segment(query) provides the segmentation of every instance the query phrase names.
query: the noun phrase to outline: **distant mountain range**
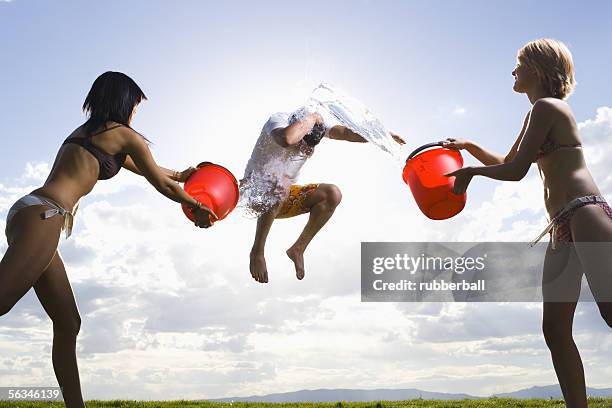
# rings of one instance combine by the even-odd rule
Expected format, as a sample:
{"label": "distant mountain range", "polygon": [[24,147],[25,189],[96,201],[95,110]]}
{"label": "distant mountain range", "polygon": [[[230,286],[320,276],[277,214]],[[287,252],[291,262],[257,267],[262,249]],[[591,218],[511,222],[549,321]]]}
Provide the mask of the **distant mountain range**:
{"label": "distant mountain range", "polygon": [[[523,399],[534,398],[543,398],[545,399],[554,398],[558,399],[563,397],[559,385],[540,386],[536,386],[529,388],[507,393],[496,394],[493,396],[500,397],[519,398]],[[612,397],[612,388],[599,389],[587,387],[587,395],[594,397]]]}
{"label": "distant mountain range", "polygon": [[[293,392],[277,393],[259,396],[238,397],[211,399],[209,401],[228,402],[333,402],[339,401],[354,402],[361,402],[391,400],[427,399],[451,400],[476,399],[483,398],[465,394],[459,394],[432,392],[415,389],[378,389],[370,390],[348,389],[318,389],[316,390],[302,390]],[[504,397],[524,399],[533,398],[539,398],[548,399],[553,398],[558,399],[562,397],[559,385],[550,385],[548,386],[537,386],[512,392],[492,395],[492,397]],[[588,396],[601,397],[612,397],[612,388],[601,389],[587,388]]]}

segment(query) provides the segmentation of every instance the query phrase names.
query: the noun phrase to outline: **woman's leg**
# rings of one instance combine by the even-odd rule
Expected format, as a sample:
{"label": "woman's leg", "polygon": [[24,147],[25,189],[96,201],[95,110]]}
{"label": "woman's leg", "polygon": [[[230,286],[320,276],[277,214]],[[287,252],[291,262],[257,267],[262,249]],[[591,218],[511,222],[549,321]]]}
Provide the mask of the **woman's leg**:
{"label": "woman's leg", "polygon": [[577,209],[571,220],[572,235],[578,256],[582,265],[592,293],[598,305],[601,315],[608,326],[612,328],[612,220],[603,208],[596,205],[589,205]]}
{"label": "woman's leg", "polygon": [[577,302],[545,302],[543,310],[543,331],[546,343],[551,353],[553,364],[568,408],[587,408],[587,403],[585,382],[582,361],[572,335],[573,318]]}
{"label": "woman's leg", "polygon": [[305,211],[310,213],[308,221],[300,235],[292,246],[286,252],[289,258],[294,262],[297,278],[301,280],[305,276],[304,265],[304,253],[307,247],[314,237],[327,222],[331,217],[336,208],[341,203],[342,195],[338,187],[332,184],[325,184],[321,183],[314,191],[306,196],[302,205]]}
{"label": "woman's leg", "polygon": [[63,220],[62,216],[56,216],[46,219],[41,219],[41,214],[50,207],[37,205],[21,209],[15,214],[8,225],[7,234],[9,245],[0,263],[0,316],[8,313],[21,297],[27,293],[51,262],[56,251]]}
{"label": "woman's leg", "polygon": [[580,291],[582,276],[582,271],[572,245],[564,242],[559,242],[553,251],[549,243],[544,263],[543,284],[542,288],[544,299],[542,328],[545,340],[551,354],[554,368],[568,408],[586,408],[587,404],[583,365],[577,348],[572,335],[573,318]]}
{"label": "woman's leg", "polygon": [[81,390],[76,355],[76,341],[81,322],[79,313],[70,284],[67,277],[63,262],[57,251],[50,264],[34,285],[34,289],[43,307],[53,323],[53,338],[52,359],[57,380],[62,390],[64,400],[68,408],[79,408],[84,407]]}
{"label": "woman's leg", "polygon": [[[39,295],[38,287],[49,287],[49,278],[45,277],[50,269],[53,275],[57,275],[57,261],[54,261],[60,233],[64,220],[62,216],[56,216],[46,219],[42,219],[41,214],[50,207],[47,206],[37,205],[23,208],[14,215],[7,227],[7,235],[9,246],[0,263],[0,316],[8,313],[21,297],[33,286]],[[58,338],[54,335],[53,351],[54,367],[56,363],[56,352]],[[77,407],[82,405],[73,404],[68,407]],[[46,308],[46,301],[42,304]],[[66,356],[65,352],[62,357]]]}

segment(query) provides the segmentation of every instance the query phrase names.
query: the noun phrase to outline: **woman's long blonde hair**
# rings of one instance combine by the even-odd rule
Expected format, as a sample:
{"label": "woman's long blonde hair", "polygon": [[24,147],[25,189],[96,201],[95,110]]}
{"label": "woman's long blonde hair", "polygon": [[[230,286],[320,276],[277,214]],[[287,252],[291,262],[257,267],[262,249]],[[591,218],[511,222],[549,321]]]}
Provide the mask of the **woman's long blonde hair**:
{"label": "woman's long blonde hair", "polygon": [[546,38],[530,41],[518,51],[517,57],[520,62],[534,69],[544,89],[552,96],[561,99],[566,99],[572,92],[576,84],[574,76],[574,66],[571,53],[566,45],[562,41]]}

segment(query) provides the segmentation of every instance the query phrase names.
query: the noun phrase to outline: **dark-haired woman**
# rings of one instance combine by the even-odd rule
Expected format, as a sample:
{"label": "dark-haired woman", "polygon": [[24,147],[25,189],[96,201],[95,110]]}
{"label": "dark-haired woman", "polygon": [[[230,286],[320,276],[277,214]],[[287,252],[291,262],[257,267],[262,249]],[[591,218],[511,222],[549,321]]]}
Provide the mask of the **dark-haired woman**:
{"label": "dark-haired woman", "polygon": [[0,263],[0,316],[7,313],[32,286],[43,307],[52,321],[54,334],[52,352],[53,367],[67,407],[83,407],[75,349],[81,319],[61,257],[57,249],[60,233],[63,229],[67,237],[71,234],[73,219],[79,200],[91,191],[98,180],[110,179],[123,167],[145,177],[159,192],[172,200],[191,207],[196,217],[195,226],[207,228],[216,217],[211,210],[187,194],[179,185],[194,171],[193,167],[181,172],[167,170],[156,164],[144,138],[130,127],[136,107],[146,96],[135,82],[125,74],[107,71],[95,80],[82,108],[90,115],[85,123],[72,132],[60,148],[50,173],[43,186],[18,200],[7,213],[6,235],[9,246]]}

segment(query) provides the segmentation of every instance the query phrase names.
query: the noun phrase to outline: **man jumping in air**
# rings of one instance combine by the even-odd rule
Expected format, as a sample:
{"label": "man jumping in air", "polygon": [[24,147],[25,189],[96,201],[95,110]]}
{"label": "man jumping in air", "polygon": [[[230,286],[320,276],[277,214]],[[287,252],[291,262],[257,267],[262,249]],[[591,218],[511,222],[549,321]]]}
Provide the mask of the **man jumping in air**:
{"label": "man jumping in air", "polygon": [[[286,252],[295,265],[296,275],[299,280],[304,279],[304,252],[313,238],[331,217],[342,198],[340,190],[336,185],[324,183],[300,185],[296,184],[299,171],[307,159],[311,157],[317,144],[324,138],[354,142],[368,142],[363,137],[344,126],[326,127],[320,114],[306,112],[303,108],[293,113],[274,113],[266,123],[256,143],[245,171],[244,178],[240,181],[241,195],[246,202],[247,208],[258,215],[257,225],[254,243],[250,255],[250,271],[253,278],[260,283],[268,283],[268,274],[264,252],[266,238],[275,219],[292,217],[309,212],[309,219],[300,235],[294,243]],[[400,144],[405,143],[400,136],[392,134],[393,139]]]}

